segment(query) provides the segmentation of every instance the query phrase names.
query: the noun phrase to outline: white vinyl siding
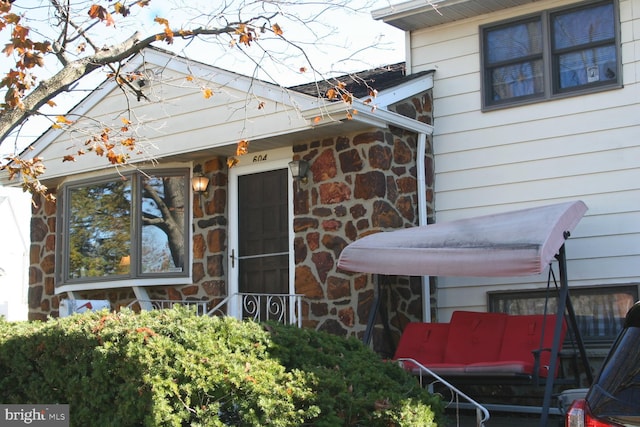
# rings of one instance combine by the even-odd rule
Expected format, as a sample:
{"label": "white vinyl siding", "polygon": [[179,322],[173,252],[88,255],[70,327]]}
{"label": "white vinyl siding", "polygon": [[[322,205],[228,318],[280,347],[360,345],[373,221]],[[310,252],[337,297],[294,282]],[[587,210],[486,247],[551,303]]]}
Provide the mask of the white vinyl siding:
{"label": "white vinyl siding", "polygon": [[[435,203],[438,222],[571,200],[583,200],[590,208],[566,244],[570,286],[633,283],[640,281],[640,128],[640,0],[620,0],[619,5],[623,88],[486,112],[482,112],[480,64],[480,26],[574,4],[576,1],[551,1],[545,0],[465,20],[412,32],[410,39],[412,72],[434,69],[434,101]],[[454,309],[487,310],[487,291],[497,290],[539,288],[546,285],[546,274],[539,277],[511,278],[438,278],[438,319],[446,322]]]}

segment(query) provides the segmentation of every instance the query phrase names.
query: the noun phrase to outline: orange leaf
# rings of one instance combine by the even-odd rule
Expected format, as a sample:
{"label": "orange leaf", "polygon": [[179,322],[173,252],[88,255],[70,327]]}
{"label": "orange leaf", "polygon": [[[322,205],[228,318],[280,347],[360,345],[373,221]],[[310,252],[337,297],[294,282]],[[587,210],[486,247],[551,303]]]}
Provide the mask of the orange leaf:
{"label": "orange leaf", "polygon": [[192,82],[194,79],[195,78],[191,75],[188,75],[186,78],[187,81]]}
{"label": "orange leaf", "polygon": [[125,17],[130,13],[128,8],[120,2],[116,2],[114,5],[114,8],[115,12],[123,15],[123,17]]}
{"label": "orange leaf", "polygon": [[321,121],[321,117],[320,116],[316,116],[313,120],[314,124],[316,124],[320,122]]}
{"label": "orange leaf", "polygon": [[158,23],[165,26],[169,26],[167,25],[169,24],[167,19],[159,17],[156,17],[154,20],[154,22]]}
{"label": "orange leaf", "polygon": [[238,141],[236,153],[237,156],[241,156],[247,154],[248,152],[249,141],[245,140]]}
{"label": "orange leaf", "polygon": [[283,32],[280,26],[277,23],[272,26],[273,33],[274,32],[276,35],[281,36],[282,36]]}
{"label": "orange leaf", "polygon": [[204,98],[207,99],[211,98],[213,95],[213,90],[209,88],[205,88],[202,90]]}
{"label": "orange leaf", "polygon": [[236,157],[229,157],[227,160],[227,164],[228,168],[232,168],[233,167],[240,162],[239,161]]}
{"label": "orange leaf", "polygon": [[327,98],[331,100],[331,99],[335,99],[337,95],[337,91],[333,88],[330,88],[326,93]]}
{"label": "orange leaf", "polygon": [[93,4],[88,13],[91,18],[98,19],[104,22],[107,26],[114,25],[114,21],[110,13],[103,7],[99,5]]}
{"label": "orange leaf", "polygon": [[63,158],[63,162],[70,161],[75,161],[75,157],[72,155],[65,155]]}
{"label": "orange leaf", "polygon": [[304,73],[308,70],[307,69],[306,67],[300,67],[299,70],[299,72]]}

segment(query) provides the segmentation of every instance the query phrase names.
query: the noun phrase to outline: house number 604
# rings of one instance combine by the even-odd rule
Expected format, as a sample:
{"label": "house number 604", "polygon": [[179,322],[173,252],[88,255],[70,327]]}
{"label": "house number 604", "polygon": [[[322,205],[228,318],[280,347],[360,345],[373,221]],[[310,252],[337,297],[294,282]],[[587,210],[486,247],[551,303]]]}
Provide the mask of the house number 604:
{"label": "house number 604", "polygon": [[253,158],[253,163],[265,161],[267,160],[267,154],[255,155]]}

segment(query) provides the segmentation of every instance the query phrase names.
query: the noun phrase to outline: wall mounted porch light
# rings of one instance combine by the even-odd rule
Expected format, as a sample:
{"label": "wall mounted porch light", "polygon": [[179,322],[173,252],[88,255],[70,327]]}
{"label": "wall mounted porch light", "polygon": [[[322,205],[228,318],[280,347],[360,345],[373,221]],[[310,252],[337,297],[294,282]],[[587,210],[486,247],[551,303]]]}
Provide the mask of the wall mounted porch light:
{"label": "wall mounted porch light", "polygon": [[194,167],[193,172],[193,176],[191,180],[192,186],[193,191],[197,193],[205,193],[206,197],[206,191],[208,187],[209,182],[209,178],[204,175],[202,171],[202,166],[199,164]]}
{"label": "wall mounted porch light", "polygon": [[304,160],[295,160],[288,163],[292,176],[295,180],[303,183],[307,183],[307,173],[309,169],[309,163]]}

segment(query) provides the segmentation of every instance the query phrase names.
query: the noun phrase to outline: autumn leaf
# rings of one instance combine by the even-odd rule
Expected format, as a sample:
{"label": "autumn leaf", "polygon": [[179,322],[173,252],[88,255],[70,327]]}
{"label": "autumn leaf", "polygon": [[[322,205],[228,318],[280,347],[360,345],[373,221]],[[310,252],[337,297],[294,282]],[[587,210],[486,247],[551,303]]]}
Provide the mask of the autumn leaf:
{"label": "autumn leaf", "polygon": [[227,164],[228,168],[232,168],[233,167],[239,163],[239,160],[235,157],[229,157],[227,160]]}
{"label": "autumn leaf", "polygon": [[164,26],[164,34],[162,35],[157,35],[156,38],[158,40],[162,40],[164,39],[167,43],[168,44],[172,44],[174,35],[173,31],[170,29],[169,22],[166,18],[156,17],[153,21],[157,23]]}
{"label": "autumn leaf", "polygon": [[249,141],[245,140],[240,140],[237,145],[236,154],[237,156],[241,156],[247,154],[248,152]]}
{"label": "autumn leaf", "polygon": [[211,98],[213,95],[213,90],[210,88],[203,88],[202,90],[204,98],[207,99]]}
{"label": "autumn leaf", "polygon": [[114,8],[115,12],[120,14],[124,17],[126,17],[130,12],[128,8],[120,2],[116,2],[114,5]]}
{"label": "autumn leaf", "polygon": [[131,137],[124,139],[121,144],[130,148],[132,150],[135,144],[135,138]]}
{"label": "autumn leaf", "polygon": [[121,117],[121,121],[123,124],[123,125],[120,130],[123,132],[125,132],[129,131],[129,128],[131,124],[131,121],[124,117]]}
{"label": "autumn leaf", "polygon": [[75,157],[72,155],[66,155],[64,156],[62,161],[64,162],[69,161],[73,161],[73,162],[75,161]]}
{"label": "autumn leaf", "polygon": [[56,117],[56,123],[63,124],[72,124],[73,122],[67,119],[65,116],[60,115]]}
{"label": "autumn leaf", "polygon": [[188,75],[187,77],[186,75],[186,79],[189,83],[190,82],[194,81],[194,76],[190,75]]}
{"label": "autumn leaf", "polygon": [[283,34],[283,32],[280,26],[276,23],[272,26],[273,33],[279,36],[282,36]]}
{"label": "autumn leaf", "polygon": [[122,154],[116,154],[114,151],[110,150],[107,153],[107,158],[111,164],[122,164],[126,163],[126,157]]}
{"label": "autumn leaf", "polygon": [[107,26],[114,25],[114,20],[110,13],[103,7],[99,5],[93,4],[88,13],[91,18],[98,19],[106,24]]}
{"label": "autumn leaf", "polygon": [[258,109],[260,110],[265,108],[265,103],[264,101],[260,101],[258,105]]}
{"label": "autumn leaf", "polygon": [[307,70],[307,68],[305,67],[300,67],[299,70],[300,73],[305,73]]}
{"label": "autumn leaf", "polygon": [[330,88],[326,93],[326,97],[331,100],[336,98],[337,94],[337,92],[334,88]]}
{"label": "autumn leaf", "polygon": [[321,117],[320,116],[316,116],[313,120],[314,124],[317,124],[321,121]]}

